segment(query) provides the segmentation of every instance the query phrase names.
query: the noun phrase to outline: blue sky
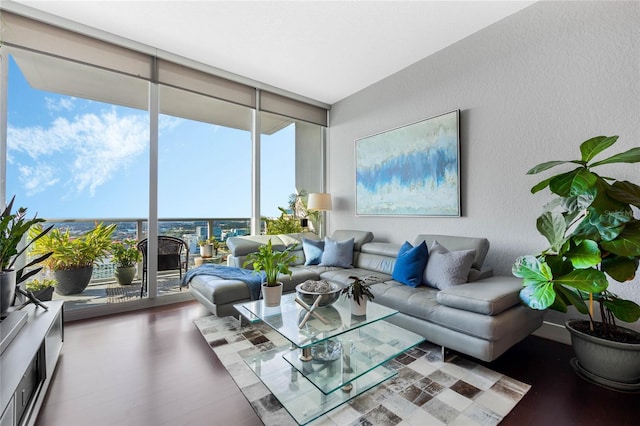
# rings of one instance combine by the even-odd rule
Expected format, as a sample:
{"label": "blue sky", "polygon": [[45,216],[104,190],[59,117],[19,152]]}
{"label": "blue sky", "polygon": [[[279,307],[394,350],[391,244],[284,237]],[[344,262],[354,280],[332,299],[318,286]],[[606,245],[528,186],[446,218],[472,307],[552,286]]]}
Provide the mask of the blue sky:
{"label": "blue sky", "polygon": [[[9,62],[7,180],[7,199],[16,193],[16,203],[45,218],[145,218],[148,214],[149,152],[149,133],[148,114],[144,111],[37,90],[30,87],[12,58]],[[251,205],[251,137],[250,132],[163,115],[159,119],[159,162],[158,179],[159,217],[166,218],[206,217],[223,218],[249,217]],[[279,216],[278,206],[286,206],[289,195],[295,191],[295,129],[292,125],[271,136],[262,135],[262,215]]]}

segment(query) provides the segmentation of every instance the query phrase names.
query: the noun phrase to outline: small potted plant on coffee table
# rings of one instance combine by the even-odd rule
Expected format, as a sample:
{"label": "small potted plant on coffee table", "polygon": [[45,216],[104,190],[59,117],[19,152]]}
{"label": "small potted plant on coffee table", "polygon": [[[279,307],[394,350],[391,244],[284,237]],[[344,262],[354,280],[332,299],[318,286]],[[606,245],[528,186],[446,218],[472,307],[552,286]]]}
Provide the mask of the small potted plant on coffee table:
{"label": "small potted plant on coffee table", "polygon": [[352,282],[342,290],[342,294],[351,300],[351,305],[352,315],[358,316],[362,316],[366,315],[366,310],[367,300],[372,301],[374,296],[369,289],[364,280],[356,276],[351,276],[348,278],[352,280]]}
{"label": "small potted plant on coffee table", "polygon": [[288,266],[297,258],[289,252],[297,246],[291,246],[283,251],[274,251],[272,245],[270,238],[267,243],[259,247],[259,251],[248,255],[246,260],[243,265],[245,267],[251,263],[255,272],[259,272],[264,271],[265,276],[265,280],[262,285],[262,293],[265,301],[265,305],[271,307],[280,305],[283,283],[278,281],[278,275],[281,274],[292,276],[292,272]]}
{"label": "small potted plant on coffee table", "polygon": [[111,244],[112,261],[116,264],[115,277],[119,284],[124,285],[130,285],[135,277],[136,271],[136,263],[141,260],[141,253],[136,246],[137,242],[133,239],[125,239],[122,241],[116,241]]}

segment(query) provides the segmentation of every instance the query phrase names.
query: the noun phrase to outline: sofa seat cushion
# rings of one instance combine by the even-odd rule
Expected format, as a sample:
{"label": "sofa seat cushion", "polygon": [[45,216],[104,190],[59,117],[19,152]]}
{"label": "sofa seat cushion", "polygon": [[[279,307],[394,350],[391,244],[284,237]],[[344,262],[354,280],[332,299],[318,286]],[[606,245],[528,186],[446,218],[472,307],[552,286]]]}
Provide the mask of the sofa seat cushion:
{"label": "sofa seat cushion", "polygon": [[232,303],[238,303],[243,301],[250,300],[250,292],[246,283],[238,280],[226,280],[215,276],[201,275],[193,277],[189,284],[191,291],[196,290],[209,301],[216,305],[220,305]]}
{"label": "sofa seat cushion", "polygon": [[[219,305],[234,303],[238,303],[249,300],[251,297],[249,289],[246,283],[238,280],[222,279],[220,277],[208,275],[198,275],[193,277],[189,283],[190,287],[198,291],[201,295],[214,304]],[[295,286],[307,280],[319,280],[319,273],[299,267],[291,267],[293,273],[291,279],[286,275],[280,277],[283,284],[283,293],[287,293],[295,291]]]}
{"label": "sofa seat cushion", "polygon": [[290,282],[292,285],[291,290],[294,290],[296,285],[304,282],[307,280],[320,280],[320,274],[316,270],[305,267],[301,265],[299,266],[294,266],[290,267],[292,274],[291,279],[285,275],[281,280],[285,285],[284,292],[289,287],[287,282]]}
{"label": "sofa seat cushion", "polygon": [[352,280],[348,277],[355,276],[361,279],[367,284],[386,281],[391,279],[390,275],[385,274],[365,269],[359,268],[344,269],[336,268],[327,270],[320,273],[320,278],[329,281],[345,286],[351,283]]}
{"label": "sofa seat cushion", "polygon": [[493,316],[450,307],[438,303],[437,299],[442,291],[432,288],[423,286],[412,288],[396,281],[392,280],[382,283],[373,284],[369,287],[375,297],[373,301],[399,311],[406,315],[430,322],[475,337],[491,341],[496,341],[515,333],[526,316],[526,310],[522,311],[520,305]]}
{"label": "sofa seat cushion", "polygon": [[529,308],[523,305],[514,307],[493,316],[453,308],[439,304],[433,311],[430,311],[427,320],[430,322],[467,335],[490,341],[499,341],[503,339],[510,339],[513,335],[517,335],[522,327],[532,319],[536,319],[537,315]]}
{"label": "sofa seat cushion", "polygon": [[496,315],[516,305],[520,304],[519,293],[522,287],[522,281],[514,277],[502,276],[496,276],[474,283],[463,284],[440,291],[437,295],[437,302],[445,306],[486,315]]}
{"label": "sofa seat cushion", "polygon": [[375,302],[414,317],[427,320],[438,306],[436,298],[438,290],[433,288],[422,286],[415,288],[410,287],[394,280],[389,280],[370,285],[369,288],[374,296],[373,302]]}

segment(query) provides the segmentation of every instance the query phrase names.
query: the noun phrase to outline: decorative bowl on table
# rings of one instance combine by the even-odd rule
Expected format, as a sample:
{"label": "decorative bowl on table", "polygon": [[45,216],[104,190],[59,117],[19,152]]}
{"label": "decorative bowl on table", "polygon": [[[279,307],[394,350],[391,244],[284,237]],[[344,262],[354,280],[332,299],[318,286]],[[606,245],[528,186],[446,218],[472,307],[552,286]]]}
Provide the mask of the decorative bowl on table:
{"label": "decorative bowl on table", "polygon": [[340,285],[328,282],[323,280],[317,281],[308,280],[303,283],[296,285],[296,291],[297,297],[303,302],[310,306],[313,305],[317,297],[321,297],[318,307],[328,306],[337,301],[343,288]]}

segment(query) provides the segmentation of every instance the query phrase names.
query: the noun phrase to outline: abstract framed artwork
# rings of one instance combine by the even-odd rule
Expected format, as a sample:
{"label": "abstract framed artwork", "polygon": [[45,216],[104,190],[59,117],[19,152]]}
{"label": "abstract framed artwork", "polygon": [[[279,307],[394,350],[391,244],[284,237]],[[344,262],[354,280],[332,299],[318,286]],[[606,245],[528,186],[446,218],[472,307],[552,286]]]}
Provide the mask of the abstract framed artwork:
{"label": "abstract framed artwork", "polygon": [[434,117],[359,139],[355,141],[356,199],[356,215],[388,216],[446,216],[457,217],[461,216],[460,199],[460,170],[459,109]]}

